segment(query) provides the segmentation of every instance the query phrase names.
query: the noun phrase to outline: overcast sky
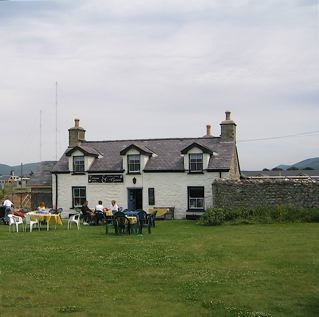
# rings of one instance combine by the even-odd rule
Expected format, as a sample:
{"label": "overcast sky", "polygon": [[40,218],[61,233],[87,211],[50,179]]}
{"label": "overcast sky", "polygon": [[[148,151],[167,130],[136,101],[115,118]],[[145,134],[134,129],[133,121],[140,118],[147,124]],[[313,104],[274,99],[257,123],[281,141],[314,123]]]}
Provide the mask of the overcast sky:
{"label": "overcast sky", "polygon": [[237,141],[241,170],[271,168],[282,163],[291,164],[312,157],[319,157],[319,59],[318,0],[117,0],[99,1],[65,0],[61,1],[0,1],[0,64],[1,148],[0,163],[11,165],[57,159],[62,155],[68,144],[68,129],[74,126],[74,118],[79,118],[81,126],[86,129],[86,140],[105,140],[180,137],[198,137],[206,134],[206,125],[211,123],[213,135],[220,136],[220,124],[227,110],[231,111],[231,117],[237,124]]}

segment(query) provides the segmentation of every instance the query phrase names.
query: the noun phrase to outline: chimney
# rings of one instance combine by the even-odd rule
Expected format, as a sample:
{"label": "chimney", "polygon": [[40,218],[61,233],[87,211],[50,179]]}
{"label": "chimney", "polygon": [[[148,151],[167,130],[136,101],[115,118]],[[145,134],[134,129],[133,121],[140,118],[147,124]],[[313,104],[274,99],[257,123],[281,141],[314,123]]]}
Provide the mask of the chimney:
{"label": "chimney", "polygon": [[74,147],[80,144],[81,144],[82,141],[85,141],[85,134],[86,130],[83,129],[79,124],[80,119],[74,119],[75,124],[74,127],[73,127],[68,130],[69,132],[69,147]]}
{"label": "chimney", "polygon": [[206,124],[206,133],[205,137],[212,137],[211,127],[212,126],[208,124],[207,126]]}
{"label": "chimney", "polygon": [[231,119],[231,112],[229,111],[227,111],[225,112],[226,116],[225,120],[221,122],[221,140],[225,142],[236,142],[236,123],[232,120]]}

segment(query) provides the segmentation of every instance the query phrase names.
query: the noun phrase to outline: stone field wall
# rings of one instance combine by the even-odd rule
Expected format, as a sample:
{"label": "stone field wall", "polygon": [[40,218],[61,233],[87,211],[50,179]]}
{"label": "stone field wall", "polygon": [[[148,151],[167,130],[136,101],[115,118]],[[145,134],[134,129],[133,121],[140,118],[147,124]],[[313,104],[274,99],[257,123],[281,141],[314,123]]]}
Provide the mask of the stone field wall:
{"label": "stone field wall", "polygon": [[245,179],[243,180],[216,180],[213,184],[213,207],[226,208],[233,208],[248,207],[253,208],[261,206],[278,205],[288,205],[297,207],[312,208],[319,208],[319,181],[308,179],[297,180],[285,179],[278,179],[274,180],[266,179],[261,180],[259,179]]}

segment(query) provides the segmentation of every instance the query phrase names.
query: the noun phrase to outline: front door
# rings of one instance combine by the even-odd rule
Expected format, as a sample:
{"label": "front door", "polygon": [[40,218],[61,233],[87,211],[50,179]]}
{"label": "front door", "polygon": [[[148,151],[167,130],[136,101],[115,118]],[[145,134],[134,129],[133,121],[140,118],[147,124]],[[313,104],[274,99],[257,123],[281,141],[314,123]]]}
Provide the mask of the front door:
{"label": "front door", "polygon": [[138,210],[143,209],[142,192],[142,188],[129,188],[128,191],[128,210]]}

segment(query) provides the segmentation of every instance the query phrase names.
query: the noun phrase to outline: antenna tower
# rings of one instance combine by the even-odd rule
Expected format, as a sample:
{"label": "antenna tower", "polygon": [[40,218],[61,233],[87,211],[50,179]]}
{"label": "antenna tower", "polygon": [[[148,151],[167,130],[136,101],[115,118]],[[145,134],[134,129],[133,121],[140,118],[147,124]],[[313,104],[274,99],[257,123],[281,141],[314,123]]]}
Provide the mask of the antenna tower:
{"label": "antenna tower", "polygon": [[40,110],[40,163],[42,160],[42,110]]}
{"label": "antenna tower", "polygon": [[55,133],[56,131],[56,153],[55,157],[57,162],[58,143],[58,83],[56,80],[56,116],[55,121],[56,121],[55,123],[56,129]]}

